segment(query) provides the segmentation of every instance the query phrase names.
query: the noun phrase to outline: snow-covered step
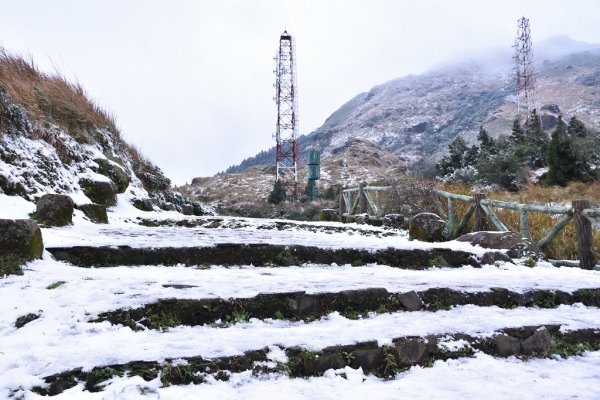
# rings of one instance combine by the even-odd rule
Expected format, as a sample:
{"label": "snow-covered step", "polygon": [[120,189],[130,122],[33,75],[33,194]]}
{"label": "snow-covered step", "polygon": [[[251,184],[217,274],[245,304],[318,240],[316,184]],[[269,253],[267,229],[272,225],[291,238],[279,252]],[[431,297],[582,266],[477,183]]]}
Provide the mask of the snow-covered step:
{"label": "snow-covered step", "polygon": [[46,376],[79,367],[87,369],[97,366],[126,363],[133,360],[157,360],[168,358],[199,356],[210,358],[240,355],[247,351],[277,345],[287,348],[299,346],[315,352],[327,347],[375,340],[380,345],[386,345],[398,337],[438,335],[460,332],[469,335],[486,337],[501,329],[530,325],[560,324],[563,331],[583,329],[600,329],[600,309],[577,304],[553,309],[480,307],[467,305],[433,313],[423,311],[380,314],[357,320],[346,319],[338,313],[333,313],[319,320],[309,323],[266,319],[262,320],[253,319],[224,328],[218,328],[207,325],[193,327],[179,326],[163,332],[154,330],[134,331],[127,327],[113,325],[109,323],[90,323],[83,320],[67,319],[51,314],[45,315],[19,329],[6,326],[1,329],[2,340],[0,344],[0,376],[17,370],[28,376],[26,380],[29,385],[35,377]]}
{"label": "snow-covered step", "polygon": [[[448,359],[435,361],[430,368],[414,367],[398,375],[393,379],[382,379],[366,373],[361,369],[346,368],[328,371],[324,376],[299,379],[280,374],[261,379],[253,375],[253,370],[230,374],[227,381],[208,376],[205,383],[194,385],[179,385],[163,386],[159,377],[147,382],[141,376],[116,377],[109,381],[98,398],[113,398],[138,399],[141,392],[162,399],[196,398],[201,399],[261,399],[277,397],[284,393],[286,399],[293,400],[317,399],[322,400],[357,399],[396,399],[400,398],[421,399],[567,399],[575,396],[579,399],[592,400],[600,398],[600,385],[597,380],[600,367],[600,351],[567,358],[548,358],[524,360],[513,358],[497,358],[480,352],[471,358]],[[83,383],[69,390],[70,398],[92,397]]]}
{"label": "snow-covered step", "polygon": [[338,312],[347,318],[356,319],[374,312],[381,313],[425,310],[434,311],[469,304],[479,306],[497,306],[503,308],[513,308],[518,306],[548,308],[579,303],[596,307],[600,306],[600,289],[580,289],[571,294],[566,292],[534,289],[521,293],[499,288],[478,292],[463,292],[448,288],[433,288],[417,292],[392,293],[383,288],[368,288],[364,289],[309,294],[302,292],[267,293],[248,298],[210,299],[164,299],[136,308],[125,308],[101,313],[93,322],[109,321],[114,324],[120,324],[128,326],[135,330],[152,329],[164,329],[179,325],[194,326],[208,324],[227,326],[232,323],[249,320],[250,318],[312,321],[334,312]]}
{"label": "snow-covered step", "polygon": [[578,355],[586,351],[600,348],[600,330],[587,329],[570,331],[562,331],[559,325],[545,326],[531,326],[506,329],[482,337],[461,333],[453,333],[423,337],[397,337],[382,345],[374,341],[353,343],[349,345],[337,345],[314,351],[301,347],[272,346],[247,352],[241,355],[208,359],[203,357],[168,358],[163,361],[133,361],[123,364],[100,365],[90,369],[79,368],[44,377],[44,387],[36,390],[42,394],[56,394],[79,383],[89,391],[99,391],[104,386],[104,382],[114,377],[137,375],[148,381],[159,379],[163,385],[176,384],[181,385],[202,383],[216,379],[229,380],[232,374],[249,372],[258,377],[273,378],[273,373],[299,377],[319,376],[359,368],[364,372],[381,377],[391,377],[414,366],[431,366],[435,361],[469,357],[482,353],[503,357],[513,356],[544,357],[553,354],[562,357]]}

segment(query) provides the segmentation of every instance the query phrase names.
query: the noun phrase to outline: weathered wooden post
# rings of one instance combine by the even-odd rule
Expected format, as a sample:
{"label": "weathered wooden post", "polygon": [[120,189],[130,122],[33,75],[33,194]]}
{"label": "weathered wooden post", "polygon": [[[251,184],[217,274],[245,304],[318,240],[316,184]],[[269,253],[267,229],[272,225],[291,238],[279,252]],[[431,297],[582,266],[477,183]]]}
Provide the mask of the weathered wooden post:
{"label": "weathered wooden post", "polygon": [[454,205],[452,198],[448,197],[447,202],[448,208],[446,228],[447,232],[449,238],[454,239],[455,220],[455,216]]}
{"label": "weathered wooden post", "polygon": [[364,189],[367,185],[366,181],[359,184],[359,209],[361,214],[367,213],[368,209],[367,210],[368,204],[367,199],[365,194]]}
{"label": "weathered wooden post", "polygon": [[480,193],[473,196],[475,208],[474,212],[475,214],[475,224],[474,231],[482,231],[486,230],[487,226],[486,220],[486,216],[485,212],[481,206],[481,201],[486,198],[485,194]]}
{"label": "weathered wooden post", "polygon": [[343,192],[345,188],[343,187],[340,188],[339,199],[339,210],[340,218],[343,222],[343,215],[346,211],[346,205]]}
{"label": "weathered wooden post", "polygon": [[520,212],[520,233],[522,238],[525,239],[529,239],[529,235],[528,216],[527,210],[521,207]]}
{"label": "weathered wooden post", "polygon": [[591,203],[587,200],[576,200],[572,202],[573,212],[573,217],[575,224],[579,256],[580,260],[579,264],[580,268],[590,270],[594,268],[595,262],[593,248],[592,227],[590,222],[582,213],[583,209],[591,208]]}

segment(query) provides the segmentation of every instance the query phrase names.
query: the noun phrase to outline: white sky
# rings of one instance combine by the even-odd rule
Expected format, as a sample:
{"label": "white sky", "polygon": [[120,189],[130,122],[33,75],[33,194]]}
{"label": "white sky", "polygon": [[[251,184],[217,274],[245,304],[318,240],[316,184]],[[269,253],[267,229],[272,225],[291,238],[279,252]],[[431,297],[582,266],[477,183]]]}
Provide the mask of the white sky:
{"label": "white sky", "polygon": [[0,0],[0,43],[9,51],[30,54],[44,70],[57,68],[72,79],[77,79],[95,100],[114,114],[126,140],[137,145],[177,184],[188,182],[194,177],[211,175],[272,146],[275,121],[273,58],[284,26],[297,39],[300,133],[306,135],[321,125],[328,116],[347,100],[379,83],[412,73],[421,73],[429,67],[462,53],[475,53],[490,47],[511,45],[516,31],[516,20],[524,15],[531,19],[533,41],[564,34],[578,41],[600,43],[600,0],[505,0],[501,1],[435,0],[404,1],[396,0],[218,0],[162,0]]}

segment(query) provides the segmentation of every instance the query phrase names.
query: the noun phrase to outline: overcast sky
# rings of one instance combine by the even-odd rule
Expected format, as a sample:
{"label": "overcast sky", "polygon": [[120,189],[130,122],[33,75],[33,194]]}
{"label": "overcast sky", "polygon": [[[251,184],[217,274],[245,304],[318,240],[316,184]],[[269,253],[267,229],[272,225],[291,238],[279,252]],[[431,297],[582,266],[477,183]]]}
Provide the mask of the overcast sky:
{"label": "overcast sky", "polygon": [[275,114],[273,60],[284,27],[296,38],[299,94],[300,134],[307,134],[321,125],[327,117],[347,100],[379,83],[409,74],[421,73],[433,65],[465,53],[475,53],[491,47],[510,47],[516,32],[517,19],[524,15],[530,18],[534,42],[555,35],[567,35],[576,40],[600,44],[600,0],[542,0],[463,1],[338,0],[291,1],[265,0],[164,1],[146,0],[0,0],[0,43],[9,51],[31,55],[43,69],[57,68],[71,79],[77,79],[97,102],[114,114],[126,140],[137,145],[177,184],[188,182],[194,177],[212,175],[274,145]]}

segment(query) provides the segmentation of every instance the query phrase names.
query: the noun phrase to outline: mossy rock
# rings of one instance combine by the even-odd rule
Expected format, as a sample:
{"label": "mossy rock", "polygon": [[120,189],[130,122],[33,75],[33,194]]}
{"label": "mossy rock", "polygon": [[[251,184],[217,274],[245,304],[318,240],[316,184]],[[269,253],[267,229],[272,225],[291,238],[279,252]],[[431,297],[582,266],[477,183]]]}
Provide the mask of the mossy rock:
{"label": "mossy rock", "polygon": [[97,223],[108,223],[108,218],[107,213],[106,206],[98,204],[85,204],[78,207],[92,222]]}
{"label": "mossy rock", "polygon": [[339,222],[340,220],[338,213],[335,209],[322,209],[319,213],[319,220],[322,221]]}
{"label": "mossy rock", "polygon": [[417,240],[427,242],[438,242],[446,240],[444,229],[445,229],[445,222],[438,215],[431,213],[421,213],[414,216],[411,220],[409,226],[409,240]]}
{"label": "mossy rock", "polygon": [[0,219],[0,276],[15,274],[22,274],[21,265],[26,262],[35,259],[41,258],[44,247],[40,228],[34,220],[14,220]]}
{"label": "mossy rock", "polygon": [[131,180],[130,175],[125,172],[123,168],[117,165],[106,159],[93,159],[99,166],[97,171],[98,173],[107,177],[115,184],[117,189],[117,193],[122,193],[126,190],[129,185]]}
{"label": "mossy rock", "polygon": [[79,182],[85,195],[95,203],[103,205],[107,207],[116,205],[117,200],[116,196],[117,188],[114,183],[105,181],[96,181],[86,178],[82,178]]}
{"label": "mossy rock", "polygon": [[36,209],[34,216],[37,221],[48,226],[63,226],[72,224],[72,218],[74,207],[75,206],[73,201],[68,195],[52,194],[46,194],[39,199],[36,203]]}
{"label": "mossy rock", "polygon": [[149,212],[154,210],[152,201],[149,199],[134,199],[130,202],[134,207],[142,211],[146,211]]}

